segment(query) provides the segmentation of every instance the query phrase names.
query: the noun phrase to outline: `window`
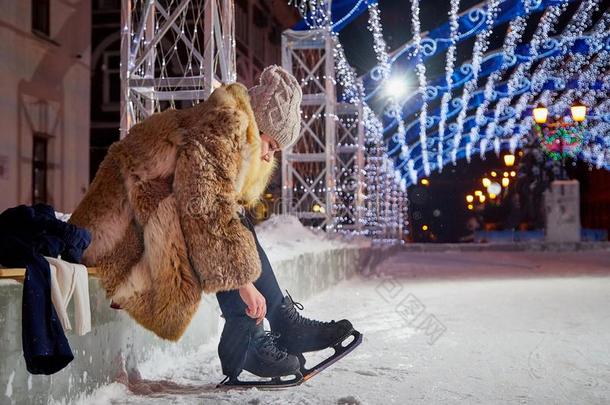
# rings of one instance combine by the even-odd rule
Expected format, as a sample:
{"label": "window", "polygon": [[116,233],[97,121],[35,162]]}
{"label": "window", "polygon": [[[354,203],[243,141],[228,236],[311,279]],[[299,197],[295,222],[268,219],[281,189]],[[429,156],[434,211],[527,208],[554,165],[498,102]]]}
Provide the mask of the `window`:
{"label": "window", "polygon": [[265,13],[258,7],[254,6],[253,9],[253,22],[257,27],[262,28],[266,28],[268,24],[268,19]]}
{"label": "window", "polygon": [[47,160],[48,138],[43,134],[35,133],[33,139],[32,168],[32,203],[47,203],[47,179],[48,169]]}
{"label": "window", "polygon": [[120,66],[120,51],[116,50],[108,50],[103,53],[102,77],[103,93],[103,109],[106,111],[118,111],[120,107],[121,93]]}
{"label": "window", "polygon": [[242,4],[238,1],[235,6],[235,36],[238,42],[238,43],[242,43],[247,46],[248,42],[248,34],[249,26],[247,6],[246,4]]}
{"label": "window", "polygon": [[121,8],[121,1],[119,0],[98,0],[97,4],[98,4],[97,10],[120,10]]}
{"label": "window", "polygon": [[50,0],[32,0],[32,31],[43,35],[49,38],[50,34]]}

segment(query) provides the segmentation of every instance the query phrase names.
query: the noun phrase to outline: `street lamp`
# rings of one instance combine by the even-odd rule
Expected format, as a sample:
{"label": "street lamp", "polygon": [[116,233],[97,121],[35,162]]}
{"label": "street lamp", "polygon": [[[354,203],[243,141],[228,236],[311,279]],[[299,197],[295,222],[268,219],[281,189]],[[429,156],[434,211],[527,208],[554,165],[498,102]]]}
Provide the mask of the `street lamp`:
{"label": "street lamp", "polygon": [[587,107],[580,102],[577,102],[573,105],[570,107],[572,119],[576,122],[582,122],[586,119]]}
{"label": "street lamp", "polygon": [[565,178],[565,159],[566,155],[575,155],[579,150],[583,141],[584,126],[583,122],[585,121],[587,112],[587,107],[580,102],[577,102],[570,107],[570,111],[572,122],[569,122],[560,117],[553,122],[547,122],[548,118],[548,110],[544,105],[540,104],[532,110],[533,118],[536,123],[534,126],[534,131],[540,138],[541,143],[550,157],[555,160],[561,160],[561,166],[560,179]]}
{"label": "street lamp", "polygon": [[510,167],[513,166],[515,162],[515,155],[511,154],[507,154],[503,156],[506,167]]}
{"label": "street lamp", "polygon": [[548,110],[544,105],[540,104],[538,104],[538,105],[533,111],[533,115],[534,119],[537,124],[542,124],[546,123],[548,115]]}

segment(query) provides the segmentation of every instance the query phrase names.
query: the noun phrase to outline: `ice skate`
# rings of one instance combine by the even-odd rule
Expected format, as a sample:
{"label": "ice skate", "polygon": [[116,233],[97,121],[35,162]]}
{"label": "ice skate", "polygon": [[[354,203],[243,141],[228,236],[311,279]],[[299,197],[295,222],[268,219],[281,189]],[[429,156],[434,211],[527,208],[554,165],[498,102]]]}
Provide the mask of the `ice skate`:
{"label": "ice skate", "polygon": [[[225,324],[218,349],[223,372],[226,377],[218,384],[218,388],[238,387],[243,388],[257,387],[262,388],[280,388],[297,385],[301,382],[303,377],[300,372],[300,363],[297,357],[279,349],[277,345],[278,333],[264,332],[263,324],[255,325],[254,319],[243,319],[228,319]],[[243,369],[259,377],[266,378],[259,380],[242,380],[238,378]]]}
{"label": "ice skate", "polygon": [[[296,355],[299,359],[300,365],[300,370],[304,380],[307,380],[345,356],[357,347],[362,341],[362,334],[354,329],[351,323],[347,320],[324,322],[310,319],[303,317],[297,310],[303,310],[303,305],[294,301],[288,292],[278,310],[278,321],[274,330],[280,334],[278,345],[290,354]],[[322,350],[327,348],[334,348],[334,354],[310,368],[305,367],[306,360],[303,353]],[[353,336],[353,340],[344,346],[343,343]]]}

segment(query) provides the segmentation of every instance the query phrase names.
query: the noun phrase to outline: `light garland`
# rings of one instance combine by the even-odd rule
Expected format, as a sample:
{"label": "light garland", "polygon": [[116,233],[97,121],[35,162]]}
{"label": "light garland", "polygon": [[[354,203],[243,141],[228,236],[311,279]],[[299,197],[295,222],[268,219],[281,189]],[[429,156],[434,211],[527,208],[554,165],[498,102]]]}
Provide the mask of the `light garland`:
{"label": "light garland", "polygon": [[[366,230],[364,234],[372,237],[375,242],[385,243],[397,241],[395,231],[402,228],[403,224],[397,224],[397,218],[405,219],[396,213],[397,206],[388,202],[403,198],[398,196],[407,190],[400,191],[401,178],[396,178],[392,161],[385,152],[386,148],[383,142],[383,125],[364,100],[364,89],[354,70],[347,61],[344,50],[337,34],[329,30],[334,45],[333,50],[333,56],[335,64],[335,81],[343,90],[340,98],[352,104],[362,106],[365,134],[365,142],[368,144],[364,169],[354,166],[352,173],[341,173],[347,178],[356,175],[357,171],[363,170],[368,194],[376,194],[381,193],[386,201],[384,208],[380,212],[376,202],[365,196],[366,210],[363,219]],[[370,15],[370,28],[373,33],[376,53],[380,61],[387,60],[387,53],[383,39],[378,9],[374,6]],[[345,195],[341,185],[334,191],[340,201],[349,201],[335,204],[334,208],[340,213],[334,220],[333,229],[339,232],[343,231],[342,222],[348,221],[344,213],[354,209],[349,202],[354,200]],[[320,17],[317,23],[329,23],[330,18]],[[381,180],[387,184],[381,191],[377,186]],[[388,233],[388,227],[394,231]],[[387,71],[389,73],[389,64]]]}
{"label": "light garland", "polygon": [[[598,45],[593,47],[587,46],[586,48],[571,46],[563,46],[567,41],[559,36],[549,39],[548,43],[552,44],[551,48],[546,46],[543,53],[537,53],[536,60],[543,60],[553,55],[582,54],[588,54],[596,52],[597,46],[604,46],[604,49],[610,49],[610,36],[605,32],[599,39],[595,38],[591,35],[584,35],[579,37],[579,41]],[[485,59],[500,57],[502,64],[507,64],[512,67],[517,63],[524,63],[531,58],[528,55],[530,54],[529,47],[523,47],[515,57],[515,61],[505,58],[502,52],[495,52]],[[483,114],[480,121],[476,122],[476,116],[470,116],[464,121],[464,125],[469,124],[477,124],[471,126],[471,137],[477,128],[492,120]],[[506,83],[499,83],[494,90],[494,99],[510,96],[506,89]],[[484,90],[478,90],[472,95],[470,104],[474,104],[473,107],[479,106],[484,100]],[[517,89],[515,89],[514,95],[520,95],[530,90],[530,80],[524,78]],[[458,114],[462,107],[460,98],[456,98],[451,101],[450,106],[453,109],[448,113],[448,117]],[[498,122],[503,122],[510,118],[515,116],[514,108],[509,106],[505,110],[498,118]],[[547,84],[557,87],[561,85],[560,82],[564,80],[553,76],[549,76],[545,78]],[[411,129],[418,123],[416,119],[409,124],[407,128],[407,136],[410,135]],[[454,135],[458,125],[454,123],[449,125],[449,133]],[[433,123],[439,120],[439,115],[432,115],[428,117],[429,121]],[[420,144],[417,140],[412,146],[413,151]],[[436,133],[428,134],[428,139],[434,139]],[[460,67],[460,71],[466,66],[470,64],[465,64]]]}
{"label": "light garland", "polygon": [[[487,138],[497,137],[496,130],[498,127],[498,119],[500,115],[510,104],[517,88],[521,82],[525,79],[529,71],[532,66],[540,47],[545,44],[549,37],[549,33],[553,30],[561,15],[565,10],[568,4],[567,0],[563,0],[561,4],[556,6],[551,6],[543,15],[531,41],[531,51],[534,57],[524,63],[519,65],[512,74],[508,82],[508,90],[509,96],[500,99],[496,106],[494,113],[494,118],[487,127],[486,134]],[[519,106],[525,107],[524,102],[518,102],[515,111],[515,117],[511,118],[508,122],[514,121],[521,113]],[[530,93],[524,93],[519,100],[523,100],[525,95]],[[481,155],[484,156],[484,151]]]}
{"label": "light garland", "polygon": [[[527,25],[527,21],[525,17],[519,16],[510,23],[503,46],[504,60],[500,70],[494,72],[489,76],[484,89],[484,102],[478,106],[475,115],[475,121],[477,125],[475,125],[470,135],[470,142],[477,142],[479,137],[479,128],[487,122],[487,118],[485,117],[485,113],[491,102],[497,98],[495,90],[496,83],[500,80],[502,76],[511,65],[515,58],[515,49],[523,34]],[[472,148],[467,149],[467,159],[470,159],[470,155]]]}
{"label": "light garland", "polygon": [[419,14],[420,10],[419,4],[419,0],[411,0],[412,25],[411,26],[413,34],[415,47],[415,54],[417,58],[416,73],[418,80],[420,93],[423,101],[419,117],[419,137],[422,153],[423,166],[425,175],[429,177],[430,171],[430,167],[428,159],[427,144],[427,102],[425,98],[425,91],[427,86],[426,81],[426,67],[423,60],[421,30]]}
{"label": "light garland", "polygon": [[[539,93],[550,74],[555,72],[557,67],[562,62],[562,58],[558,57],[545,59],[536,70],[532,76],[532,91],[521,95],[515,106],[516,118],[521,116],[531,102],[534,95]],[[564,36],[568,38],[567,42],[564,46],[568,46],[573,43],[573,39],[581,36],[586,28],[591,22],[591,16],[596,7],[597,0],[589,0],[581,5],[564,31]],[[602,35],[605,31],[607,19],[605,17],[601,19],[593,30],[595,37]],[[571,64],[574,64],[570,71],[575,71],[585,63],[586,59],[579,57],[572,58]],[[518,132],[521,136],[525,135],[531,125],[531,121],[521,122]],[[504,133],[512,133],[517,119],[513,118],[506,123],[504,127]],[[562,72],[559,77],[565,77],[566,73]],[[550,100],[548,100],[546,105],[550,105]],[[525,127],[526,122],[530,125]]]}
{"label": "light garland", "polygon": [[[475,92],[491,30],[496,24],[496,15],[501,0],[491,1],[486,4],[484,31],[477,34],[472,61],[472,75],[465,80],[462,97],[451,101],[451,92],[455,85],[455,58],[455,32],[452,26],[454,11],[449,11],[450,27],[444,34],[450,39],[444,39],[447,50],[445,72],[446,92],[433,82],[430,88],[437,86],[443,93],[440,102],[440,112],[428,112],[428,95],[436,99],[437,93],[428,92],[425,59],[437,52],[437,38],[422,38],[419,17],[419,0],[411,0],[413,37],[410,54],[418,59],[415,68],[419,83],[418,96],[423,96],[423,103],[416,106],[420,109],[417,120],[418,128],[402,123],[402,108],[396,100],[392,100],[387,110],[388,117],[396,119],[388,128],[395,128],[393,154],[397,152],[403,162],[395,167],[386,154],[387,149],[379,145],[381,152],[378,157],[367,156],[365,168],[366,177],[374,176],[397,185],[400,190],[405,181],[401,173],[406,172],[411,184],[417,183],[420,164],[427,176],[430,170],[428,146],[433,141],[437,147],[436,165],[441,171],[445,160],[442,152],[446,146],[445,138],[453,136],[453,149],[451,160],[456,163],[457,151],[469,161],[472,152],[478,150],[483,153],[490,144],[498,154],[503,144],[513,151],[519,146],[521,128],[532,120],[524,114],[535,94],[540,94],[540,99],[552,101],[552,92],[542,91],[544,87],[561,91],[563,81],[578,76],[578,87],[572,79],[569,89],[551,107],[552,112],[562,109],[577,97],[592,106],[590,101],[604,95],[597,77],[605,68],[604,57],[592,59],[590,51],[574,50],[568,62],[560,65],[567,52],[563,50],[558,53],[557,47],[570,48],[574,42],[565,39],[570,31],[575,40],[590,24],[591,12],[600,0],[584,0],[559,41],[550,39],[548,34],[553,30],[552,13],[554,8],[565,7],[571,0],[543,5],[541,0],[523,0],[524,10],[511,21],[502,49],[504,60],[501,68],[490,72],[486,66],[483,74],[489,75],[483,90]],[[369,6],[369,19],[367,27],[373,36],[373,46],[378,64],[373,70],[378,80],[387,79],[396,56],[388,57],[377,5]],[[343,88],[343,99],[350,102],[364,101],[364,88],[347,62],[340,44],[335,54],[337,77]],[[547,9],[528,49],[529,55],[514,54],[525,29],[528,14],[543,8]],[[363,115],[368,145],[383,138],[383,124],[364,102]],[[468,141],[463,149],[461,144],[467,112],[474,95],[476,112],[472,118],[475,124],[470,132]],[[591,161],[604,161],[605,155],[600,158],[599,147],[583,145],[581,154]],[[414,135],[419,128],[419,138],[416,145],[409,145],[405,138]],[[503,75],[515,65],[514,71],[506,83],[499,83]],[[436,138],[425,130],[438,122],[438,133]],[[537,71],[529,76],[529,71],[536,60],[542,60]],[[491,115],[486,113],[493,101],[498,101]],[[390,192],[388,203],[390,207],[397,205]],[[456,123],[447,124],[453,113],[457,115]],[[604,116],[608,106],[600,107],[600,116]],[[513,126],[520,119],[519,131],[514,132]],[[485,128],[485,137],[479,139],[480,130]],[[459,6],[459,1],[451,0],[451,7]],[[458,33],[460,40],[469,36]],[[607,122],[601,122],[597,127],[607,126]],[[512,101],[517,98],[515,107],[511,107]],[[581,10],[589,12],[582,15]]]}
{"label": "light garland", "polygon": [[[373,49],[375,53],[377,61],[377,65],[375,69],[381,80],[387,80],[391,72],[391,66],[389,62],[389,56],[387,50],[387,45],[383,37],[383,30],[378,5],[375,3],[368,6],[369,16],[367,28],[372,34],[373,38]],[[390,116],[397,120],[398,124],[398,129],[396,135],[397,141],[401,146],[401,154],[404,158],[408,158],[409,154],[409,148],[405,141],[405,127],[404,122],[400,113],[401,108],[395,97],[391,97],[389,107]]]}
{"label": "light garland", "polygon": [[383,31],[381,23],[380,13],[377,2],[368,6],[368,10],[369,16],[367,28],[373,35],[373,48],[378,62],[377,66],[380,74],[383,80],[387,79],[390,74],[391,66],[389,62],[389,57],[387,51],[387,46],[383,36]]}
{"label": "light garland", "polygon": [[437,165],[439,172],[442,171],[443,165],[444,135],[448,108],[448,104],[452,96],[452,91],[454,67],[456,57],[455,53],[459,30],[458,15],[460,0],[451,0],[449,13],[450,31],[450,42],[451,44],[447,51],[446,57],[445,78],[447,89],[445,93],[443,94],[441,102],[441,110],[439,126],[439,137],[437,149]]}
{"label": "light garland", "polygon": [[498,9],[499,0],[490,0],[487,6],[486,14],[486,22],[485,29],[477,35],[473,51],[472,65],[473,69],[473,76],[464,86],[461,100],[462,108],[459,113],[456,121],[457,131],[453,139],[453,147],[451,159],[455,166],[457,158],[457,153],[462,137],[464,122],[466,115],[468,105],[472,93],[475,89],[478,81],[478,76],[481,66],[481,58],[486,51],[489,44],[488,40],[493,28]]}

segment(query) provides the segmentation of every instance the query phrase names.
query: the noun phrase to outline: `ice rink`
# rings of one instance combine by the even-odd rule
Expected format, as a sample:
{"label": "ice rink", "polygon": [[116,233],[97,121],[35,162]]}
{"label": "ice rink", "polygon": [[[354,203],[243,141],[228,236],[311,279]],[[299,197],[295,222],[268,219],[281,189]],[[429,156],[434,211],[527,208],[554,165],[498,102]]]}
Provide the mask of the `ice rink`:
{"label": "ice rink", "polygon": [[101,388],[91,396],[79,399],[81,403],[176,404],[459,404],[609,404],[610,398],[610,251],[585,251],[581,252],[493,252],[401,253],[384,262],[376,275],[350,280],[305,302],[304,316],[324,320],[347,318],[364,334],[364,341],[353,353],[303,385],[279,391],[251,390],[213,393],[213,385],[222,379],[215,343],[203,346],[195,353],[185,356],[161,353],[141,369],[142,381],[131,384],[131,390],[118,383]]}

